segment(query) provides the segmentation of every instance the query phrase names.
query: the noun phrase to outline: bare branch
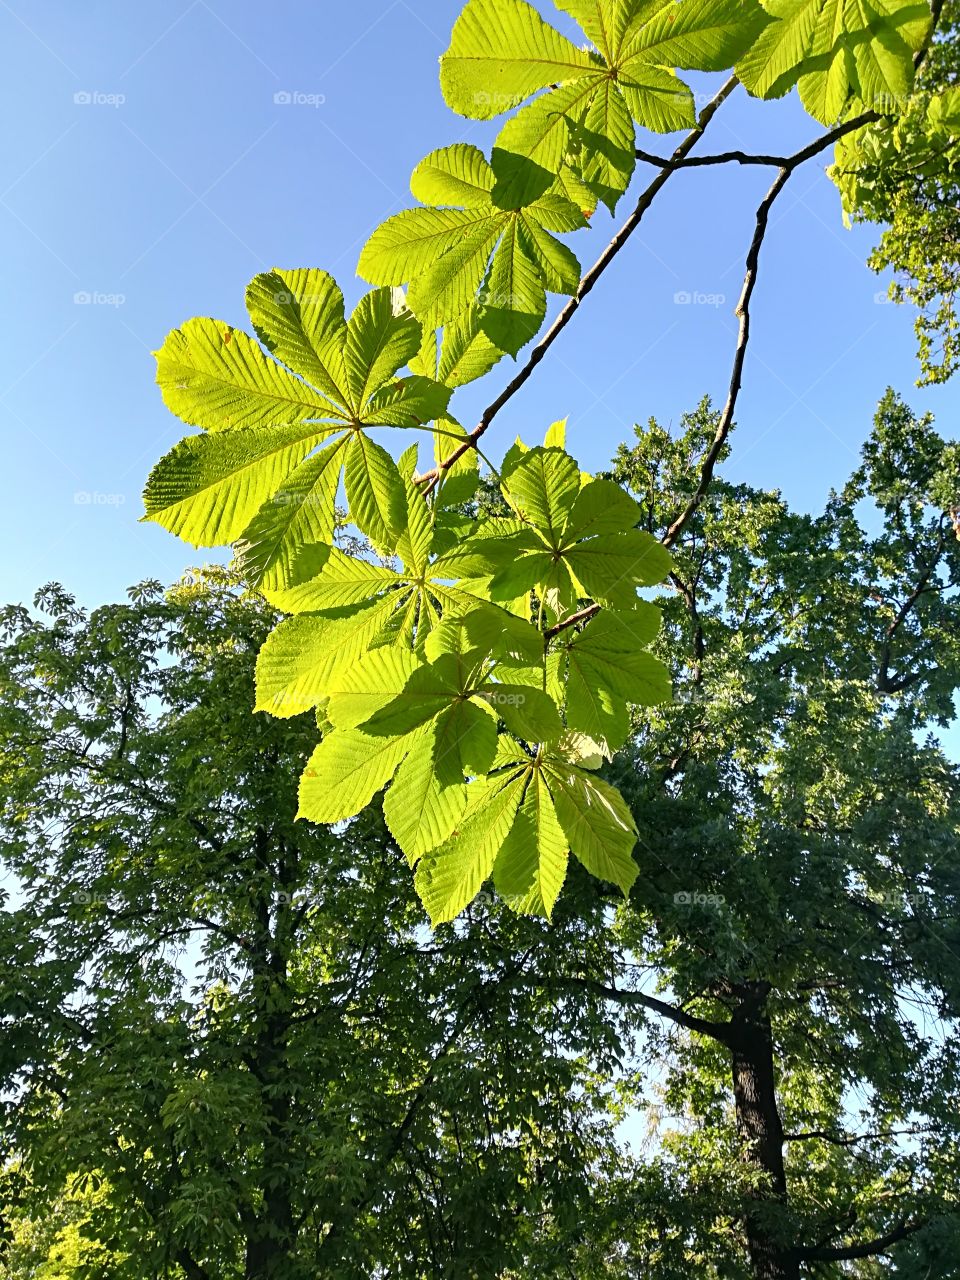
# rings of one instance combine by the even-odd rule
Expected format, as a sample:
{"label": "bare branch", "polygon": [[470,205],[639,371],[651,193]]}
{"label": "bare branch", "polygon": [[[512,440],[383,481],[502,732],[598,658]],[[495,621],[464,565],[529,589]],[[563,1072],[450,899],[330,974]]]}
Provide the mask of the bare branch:
{"label": "bare branch", "polygon": [[584,991],[612,1002],[627,1006],[642,1007],[661,1016],[690,1031],[727,1043],[730,1035],[730,1024],[701,1018],[688,1013],[682,1008],[641,992],[608,986],[600,982],[588,979],[566,978],[555,984],[561,988]]}
{"label": "bare branch", "polygon": [[922,1221],[909,1222],[903,1221],[885,1235],[856,1245],[831,1247],[799,1248],[794,1255],[801,1262],[843,1262],[876,1257],[885,1254],[893,1245],[902,1241],[921,1230],[927,1224]]}
{"label": "bare branch", "polygon": [[780,170],[757,212],[755,233],[749,250],[742,294],[737,308],[740,324],[727,400],[720,418],[714,438],[701,464],[700,478],[695,492],[686,507],[670,524],[662,541],[669,548],[674,545],[708,493],[718,461],[722,453],[731,429],[742,384],[743,371],[751,332],[751,315],[750,306],[758,276],[760,254],[769,224],[770,211],[794,172],[795,166],[784,166]]}

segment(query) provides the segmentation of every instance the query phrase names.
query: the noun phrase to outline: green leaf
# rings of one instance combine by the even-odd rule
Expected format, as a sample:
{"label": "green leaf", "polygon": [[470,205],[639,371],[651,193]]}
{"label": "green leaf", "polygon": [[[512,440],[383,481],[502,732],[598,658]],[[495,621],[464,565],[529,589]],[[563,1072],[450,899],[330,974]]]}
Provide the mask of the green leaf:
{"label": "green leaf", "polygon": [[187,423],[211,431],[251,427],[290,427],[298,423],[318,423],[343,421],[342,411],[276,362],[268,358],[250,337],[226,324],[207,318],[196,318],[170,333],[157,354],[157,381],[167,408]]}
{"label": "green leaf", "polygon": [[519,104],[522,100],[558,81],[568,80],[597,71],[591,57],[545,23],[535,9],[523,0],[468,0],[453,28],[450,47],[441,59],[440,83],[445,100],[453,110],[472,119],[490,119]]}
{"label": "green leaf", "polygon": [[619,792],[601,780],[552,756],[543,767],[558,819],[573,853],[589,872],[600,879],[617,885],[626,897],[640,870],[632,857],[637,835],[633,817]]}
{"label": "green leaf", "polygon": [[323,271],[311,269],[275,270],[254,277],[247,290],[246,303],[258,337],[268,351],[337,404],[344,404],[346,376],[341,348],[345,320],[343,294],[333,278]]}
{"label": "green leaf", "polygon": [[803,0],[764,0],[764,7],[773,19],[737,64],[737,73],[750,92],[762,98],[778,98],[799,82],[802,99],[809,112],[824,123],[833,124],[852,97],[868,108],[874,106],[881,110],[901,109],[914,80],[914,56],[923,47],[932,17],[926,0]]}
{"label": "green leaf", "polygon": [[396,308],[392,291],[386,287],[372,291],[362,298],[348,323],[343,351],[344,364],[353,407],[360,416],[369,399],[418,353],[422,339],[422,330],[419,322],[409,310]]}
{"label": "green leaf", "polygon": [[470,208],[490,205],[495,179],[494,172],[481,151],[473,146],[461,143],[436,150],[422,160],[411,176],[411,190],[414,197],[424,205],[442,206],[447,205]]}
{"label": "green leaf", "polygon": [[494,143],[491,165],[496,175],[496,184],[492,193],[493,202],[502,208],[519,207],[533,203],[551,189],[567,155],[572,129],[605,80],[598,72],[555,89],[525,106],[504,125]]}
{"label": "green leaf", "polygon": [[663,133],[692,128],[696,122],[695,104],[691,90],[670,69],[657,66],[642,59],[635,59],[628,70],[620,75],[618,83],[631,116],[638,123],[654,132]]}
{"label": "green leaf", "polygon": [[628,705],[649,706],[671,701],[672,683],[668,668],[645,649],[658,633],[661,612],[652,605],[642,603],[632,612],[603,611],[563,645],[567,656],[566,679],[566,720],[571,730],[589,736],[609,759],[626,739],[630,728]]}
{"label": "green leaf", "polygon": [[439,776],[448,783],[462,781],[464,775],[483,775],[489,770],[496,751],[497,737],[497,715],[483,702],[475,698],[468,701],[456,701],[442,712],[436,722],[436,741],[435,766]]}
{"label": "green leaf", "polygon": [[[481,359],[488,360],[492,349],[513,354],[536,333],[546,312],[545,291],[575,291],[580,277],[579,264],[568,249],[550,236],[550,227],[570,228],[586,222],[574,205],[558,194],[539,193],[538,198],[525,206],[500,207],[492,197],[482,204],[478,191],[471,189],[469,208],[413,208],[392,217],[374,232],[361,254],[359,270],[368,280],[385,285],[408,285],[409,306],[429,329],[464,323],[468,328],[463,338],[473,340],[475,328],[485,335],[488,346],[480,348]],[[416,185],[422,195],[435,190],[448,198],[454,190],[445,170],[462,171],[465,162],[462,149],[447,157],[443,151],[431,153],[428,167]],[[430,357],[422,364],[423,350],[417,354],[418,367],[430,370]],[[436,340],[430,344],[436,359]]]}
{"label": "green leaf", "polygon": [[393,600],[371,602],[339,617],[303,614],[283,621],[276,627],[260,650],[256,671],[256,709],[281,718],[288,718],[315,707],[327,695],[330,680],[340,663],[355,663],[385,625],[394,607]]}
{"label": "green leaf", "polygon": [[384,800],[384,816],[389,829],[412,866],[429,849],[435,848],[449,837],[463,816],[466,808],[468,788],[461,777],[451,782],[439,777],[436,762],[439,735],[442,743],[441,725],[431,726],[400,766]]}
{"label": "green leaf", "polygon": [[[464,208],[417,208],[404,211],[390,218],[375,230],[361,252],[357,273],[371,282],[387,285],[402,285],[423,275],[439,258],[461,245],[466,236],[486,232],[495,237],[504,214],[490,206],[484,206],[482,217],[475,206]],[[417,310],[422,321],[425,317]]]}
{"label": "green leaf", "polygon": [[298,585],[286,588],[272,588],[265,584],[262,590],[268,601],[283,612],[300,614],[310,612],[321,612],[365,603],[385,589],[398,584],[398,576],[390,569],[346,554],[337,548],[332,548],[320,575]]}
{"label": "green leaf", "polygon": [[636,529],[616,534],[605,534],[576,543],[564,551],[564,560],[585,590],[585,594],[601,602],[630,607],[636,601],[636,587],[657,585],[668,576],[672,563],[669,552],[649,534]]}
{"label": "green leaf", "polygon": [[[385,288],[368,293],[345,324],[341,292],[326,272],[273,271],[254,278],[246,297],[256,329],[271,352],[320,386],[326,396],[266,354],[246,335],[209,319],[192,320],[169,335],[158,354],[158,379],[168,408],[213,434],[181,442],[152,472],[145,496],[147,515],[197,544],[214,545],[241,539],[240,564],[253,583],[281,592],[316,574],[328,554],[333,532],[333,503],[339,486],[341,461],[346,461],[348,495],[361,528],[378,544],[391,549],[407,515],[404,496],[390,455],[363,435],[363,426],[418,427],[445,413],[453,389],[422,375],[396,380],[396,372],[419,352],[423,334],[418,320]],[[336,445],[308,460],[313,447],[346,426],[354,432],[347,450]]]}
{"label": "green leaf", "polygon": [[504,495],[520,519],[532,523],[553,547],[559,547],[568,516],[580,489],[580,472],[575,460],[561,448],[538,448],[529,450],[505,475],[503,487]]}
{"label": "green leaf", "polygon": [[269,429],[257,427],[186,437],[156,464],[149,476],[144,493],[145,516],[196,546],[215,546],[230,542],[239,536],[258,510],[325,435],[314,426],[294,425]]}
{"label": "green leaf", "polygon": [[447,841],[424,856],[418,866],[415,879],[416,888],[434,926],[454,919],[476,896],[491,874],[499,852],[513,825],[524,792],[525,776],[522,772],[517,776],[473,783],[469,789],[469,802],[466,816]]}
{"label": "green leaf", "polygon": [[540,915],[550,918],[566,877],[569,853],[569,842],[559,822],[550,792],[540,771],[535,768],[513,826],[499,852],[493,870],[493,878],[497,890],[513,909],[524,914]]}
{"label": "green leaf", "polygon": [[[441,383],[452,388],[460,387],[485,375],[505,355],[480,329],[480,308],[474,305],[458,318],[448,323],[439,334],[439,342],[435,341],[437,352],[434,367],[421,370]],[[452,447],[452,443],[445,445],[445,457]],[[475,464],[476,454],[472,452],[471,456]]]}
{"label": "green leaf", "polygon": [[581,273],[579,261],[570,249],[547,232],[531,218],[523,221],[518,227],[522,235],[526,254],[535,264],[546,289],[551,292],[573,296],[579,288]]}
{"label": "green leaf", "polygon": [[527,225],[520,219],[510,219],[493,255],[481,297],[480,328],[496,346],[514,355],[537,334],[546,313],[546,283]]}
{"label": "green leaf", "polygon": [[409,751],[416,747],[421,735],[417,733],[394,739],[373,739],[356,729],[335,731],[327,735],[313,753],[302,775],[299,791],[299,817],[318,823],[331,824],[353,817],[369,804],[373,797],[393,776]]}
{"label": "green leaf", "polygon": [[403,477],[406,518],[396,544],[398,554],[406,570],[417,577],[426,576],[434,538],[434,528],[433,515],[423,493],[422,486],[418,485],[411,474]]}
{"label": "green leaf", "polygon": [[545,435],[544,442],[544,448],[557,448],[564,449],[566,445],[566,429],[568,420],[564,418],[553,423],[548,429]]}
{"label": "green leaf", "polygon": [[396,548],[397,540],[406,523],[406,498],[403,480],[392,456],[359,430],[353,436],[347,450],[344,474],[351,519],[378,549],[393,552]]}
{"label": "green leaf", "polygon": [[498,683],[487,685],[482,695],[491,707],[502,720],[510,732],[529,744],[552,743],[563,735],[564,727],[557,707],[553,700],[542,690],[522,684]]}
{"label": "green leaf", "polygon": [[665,4],[627,40],[619,65],[630,75],[637,61],[653,62],[666,67],[706,71],[722,71],[733,65],[752,45],[770,20],[755,0],[684,0],[679,4]]}
{"label": "green leaf", "polygon": [[565,530],[565,536],[580,538],[602,534],[623,532],[636,526],[642,518],[642,509],[620,486],[612,481],[600,479],[591,481],[581,488],[570,511]]}
{"label": "green leaf", "polygon": [[329,557],[335,524],[335,504],[343,451],[349,440],[344,436],[301,464],[268,499],[244,530],[236,549],[238,567],[252,585],[270,589],[281,590],[312,577],[321,570]]}
{"label": "green leaf", "polygon": [[370,734],[392,736],[405,733],[432,720],[459,699],[464,692],[467,676],[457,655],[447,653],[415,671],[401,691],[380,711],[363,725]]}
{"label": "green leaf", "polygon": [[614,212],[619,199],[627,189],[636,166],[636,133],[628,104],[619,86],[605,77],[603,82],[594,94],[576,130],[576,138],[582,150],[582,177],[593,192]]}
{"label": "green leaf", "polygon": [[[438,326],[457,320],[477,304],[479,291],[486,277],[491,256],[505,233],[514,220],[509,214],[489,211],[476,217],[473,224],[451,249],[432,259],[421,275],[406,278],[410,280],[409,296],[411,305],[427,324]],[[481,329],[490,337],[483,325],[483,309],[479,313]]]}
{"label": "green leaf", "polygon": [[350,729],[359,727],[378,711],[395,699],[422,664],[410,650],[395,644],[369,650],[358,663],[338,663],[325,682],[328,720],[337,729]]}

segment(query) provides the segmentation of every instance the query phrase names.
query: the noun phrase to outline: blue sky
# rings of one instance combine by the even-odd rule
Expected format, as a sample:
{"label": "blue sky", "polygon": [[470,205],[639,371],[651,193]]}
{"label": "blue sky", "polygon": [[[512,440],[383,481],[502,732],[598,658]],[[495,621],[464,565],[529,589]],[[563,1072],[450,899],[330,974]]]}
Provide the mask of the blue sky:
{"label": "blue sky", "polygon": [[[244,326],[243,289],[250,276],[270,266],[321,266],[336,274],[351,303],[365,290],[353,271],[362,241],[385,216],[409,204],[409,171],[428,149],[461,139],[487,144],[494,130],[451,115],[438,92],[437,65],[461,0],[359,0],[336,6],[309,1],[175,0],[155,3],[0,0],[0,42],[12,53],[2,87],[7,125],[0,188],[7,308],[0,405],[7,444],[0,507],[7,548],[0,598],[27,600],[40,583],[57,578],[91,604],[114,598],[142,577],[174,578],[202,556],[153,525],[138,525],[140,488],[151,465],[185,430],[160,403],[151,354],[169,329],[199,313]],[[637,420],[675,421],[705,393],[723,401],[733,348],[736,304],[756,204],[771,179],[768,171],[730,167],[677,174],[642,228],[528,387],[499,418],[489,440],[495,454],[517,433],[537,438],[552,419],[570,415],[568,443],[586,468],[601,466]],[[756,322],[730,475],[783,491],[796,506],[813,509],[852,470],[876,402],[890,383],[951,432],[958,388],[917,390],[911,313],[875,300],[884,286],[863,265],[874,233],[843,230],[835,191],[816,162],[796,176],[774,213],[755,305]],[[780,104],[752,104],[741,91],[719,114],[703,147],[786,150],[818,134],[794,97]],[[602,213],[573,243],[585,266],[599,254],[614,224]],[[482,395],[471,388],[455,402],[464,421],[473,423]],[[676,305],[681,292],[723,296],[720,304]],[[569,32],[573,24],[544,0],[541,10]],[[510,371],[502,364],[487,386],[496,390]]]}

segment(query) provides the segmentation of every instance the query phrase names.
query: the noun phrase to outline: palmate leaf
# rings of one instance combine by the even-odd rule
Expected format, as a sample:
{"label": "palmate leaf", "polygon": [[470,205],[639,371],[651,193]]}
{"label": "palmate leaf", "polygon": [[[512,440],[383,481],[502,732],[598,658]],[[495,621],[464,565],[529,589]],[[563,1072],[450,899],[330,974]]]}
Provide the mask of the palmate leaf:
{"label": "palmate leaf", "polygon": [[640,507],[612,482],[598,479],[582,485],[578,464],[563,450],[552,446],[519,452],[504,466],[502,492],[521,522],[516,533],[490,522],[479,529],[477,538],[462,549],[448,553],[441,562],[445,571],[457,576],[482,578],[488,574],[491,599],[504,602],[536,589],[558,618],[585,598],[628,610],[637,603],[637,587],[657,585],[668,575],[672,562],[668,552],[649,534],[633,527],[641,517]]}
{"label": "palmate leaf", "polygon": [[751,93],[762,98],[780,97],[797,84],[806,110],[824,124],[834,124],[849,108],[868,108],[894,115],[904,108],[914,80],[914,59],[928,37],[932,16],[928,0],[761,0],[773,20],[737,65],[737,74]]}
{"label": "palmate leaf", "polygon": [[580,180],[613,210],[635,167],[635,124],[663,133],[695,124],[693,95],[673,69],[718,70],[731,65],[749,48],[769,19],[755,0],[684,0],[680,4],[641,0],[557,0],[557,6],[578,20],[595,49],[586,51],[551,27],[526,0],[469,0],[453,28],[450,47],[441,60],[441,84],[448,106],[473,119],[491,119],[534,97],[500,132],[493,153],[504,200],[535,199],[577,160]]}
{"label": "palmate leaf", "polygon": [[169,409],[206,433],[184,440],[153,468],[145,493],[146,516],[197,545],[212,546],[237,541],[240,565],[253,583],[279,590],[316,575],[330,549],[334,523],[334,502],[344,466],[353,519],[375,544],[391,551],[404,516],[403,483],[391,455],[367,437],[363,428],[381,426],[415,427],[445,414],[452,388],[420,374],[398,380],[397,372],[420,352],[422,326],[388,289],[375,290],[362,299],[348,323],[345,319],[342,294],[330,276],[319,270],[267,272],[253,280],[246,297],[256,332],[272,358],[250,337],[214,320],[194,319],[169,335],[158,355],[158,381]]}
{"label": "palmate leaf", "polygon": [[608,759],[626,741],[630,726],[628,707],[653,705],[671,701],[672,683],[668,668],[645,649],[655,637],[660,626],[660,612],[655,606],[641,602],[630,612],[602,611],[581,631],[559,637],[564,663],[559,676],[566,688],[566,721],[571,730],[588,736]]}
{"label": "palmate leaf", "polygon": [[595,876],[618,886],[626,896],[640,871],[632,856],[637,834],[634,820],[620,794],[613,788],[557,755],[546,755],[539,761],[507,750],[497,757],[505,763],[504,770],[469,786],[466,814],[447,840],[424,855],[417,866],[416,887],[434,925],[453,919],[470,903],[490,877],[514,910],[550,917],[566,876],[569,852]]}
{"label": "palmate leaf", "polygon": [[550,917],[563,886],[568,867],[570,844],[559,821],[550,791],[542,771],[534,769],[513,825],[497,856],[492,875],[498,892],[520,913]]}
{"label": "palmate leaf", "polygon": [[[457,341],[485,361],[493,351],[515,353],[537,333],[546,312],[546,292],[574,293],[580,281],[580,268],[575,256],[551,234],[588,225],[581,211],[563,195],[542,190],[528,200],[504,202],[495,190],[498,174],[477,149],[464,143],[433,152],[415,169],[410,186],[416,197],[439,204],[458,200],[464,207],[421,207],[405,211],[387,220],[373,233],[362,251],[358,271],[370,283],[394,286],[407,285],[409,305],[427,329],[451,329]],[[476,335],[481,333],[490,345],[475,347]]]}

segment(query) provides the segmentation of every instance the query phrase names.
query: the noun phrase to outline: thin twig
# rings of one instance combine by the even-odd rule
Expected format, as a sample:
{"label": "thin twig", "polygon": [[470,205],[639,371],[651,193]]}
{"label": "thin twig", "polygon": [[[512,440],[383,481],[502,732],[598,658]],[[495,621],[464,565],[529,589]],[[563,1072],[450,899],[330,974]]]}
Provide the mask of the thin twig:
{"label": "thin twig", "polygon": [[877,111],[869,110],[839,125],[795,154],[788,156],[746,152],[735,150],[704,156],[694,156],[677,160],[673,158],[662,157],[637,149],[636,154],[637,158],[658,167],[674,170],[681,168],[701,167],[731,163],[793,169],[850,133],[871,123],[875,123],[883,118]]}
{"label": "thin twig", "polygon": [[743,289],[736,313],[740,319],[738,337],[727,400],[720,418],[714,438],[701,464],[700,479],[692,497],[684,509],[670,524],[661,541],[667,547],[672,548],[708,493],[717,463],[722,453],[731,429],[742,384],[742,377],[751,331],[751,315],[750,306],[758,276],[760,254],[768,227],[771,210],[795,170],[795,166],[784,166],[779,171],[772,185],[757,211],[755,232],[748,254]]}

